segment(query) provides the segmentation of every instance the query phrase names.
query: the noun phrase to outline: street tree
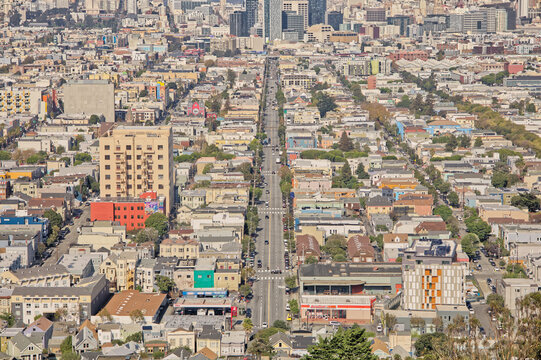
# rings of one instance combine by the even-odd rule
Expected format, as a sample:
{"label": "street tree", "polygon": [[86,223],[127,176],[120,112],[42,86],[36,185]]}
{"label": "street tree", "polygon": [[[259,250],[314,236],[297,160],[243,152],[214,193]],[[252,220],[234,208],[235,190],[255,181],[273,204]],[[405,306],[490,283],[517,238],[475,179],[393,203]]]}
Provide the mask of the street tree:
{"label": "street tree", "polygon": [[162,213],[158,212],[157,213],[151,214],[145,221],[145,227],[149,228],[153,228],[157,230],[160,237],[164,236],[167,233],[168,229],[168,219],[166,215]]}

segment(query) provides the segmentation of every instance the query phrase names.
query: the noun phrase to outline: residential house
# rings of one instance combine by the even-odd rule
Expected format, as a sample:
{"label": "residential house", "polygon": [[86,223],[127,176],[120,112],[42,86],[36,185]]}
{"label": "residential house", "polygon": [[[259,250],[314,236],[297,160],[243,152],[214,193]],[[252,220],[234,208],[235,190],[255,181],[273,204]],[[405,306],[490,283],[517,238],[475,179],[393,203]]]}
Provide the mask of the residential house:
{"label": "residential house", "polygon": [[318,262],[321,256],[321,252],[319,244],[315,237],[311,235],[308,234],[304,235],[296,235],[296,252],[297,258],[299,263],[304,263],[308,257],[314,257]]}
{"label": "residential house", "polygon": [[94,325],[87,319],[81,325],[78,330],[77,335],[73,336],[72,343],[75,351],[80,354],[84,352],[91,351],[95,350],[99,348],[99,342],[98,335],[96,330],[96,326]]}
{"label": "residential house", "polygon": [[392,202],[387,198],[379,195],[374,197],[369,198],[366,202],[366,213],[369,219],[376,214],[390,214],[392,209]]}
{"label": "residential house", "polygon": [[163,240],[160,244],[160,255],[164,257],[176,257],[182,259],[199,258],[200,242],[194,239],[178,238],[169,238]]}
{"label": "residential house", "polygon": [[26,360],[41,360],[44,347],[43,346],[40,341],[35,341],[33,337],[28,337],[20,333],[9,339],[6,353],[12,357],[17,359]]}
{"label": "residential house", "polygon": [[170,349],[185,347],[189,348],[193,353],[196,349],[196,333],[192,327],[188,328],[190,329],[178,328],[176,330],[168,331],[166,333],[166,340]]}
{"label": "residential house", "polygon": [[348,258],[353,262],[375,262],[375,252],[374,247],[370,244],[370,240],[368,236],[355,235],[355,236],[350,237],[347,243],[347,250]]}
{"label": "residential house", "polygon": [[290,355],[292,348],[292,344],[290,339],[288,335],[280,331],[270,337],[269,338],[269,344],[277,355],[278,356]]}
{"label": "residential house", "polygon": [[23,332],[24,335],[29,337],[33,334],[40,334],[43,340],[42,344],[44,348],[48,348],[48,343],[52,336],[53,332],[53,322],[43,316],[41,316],[36,320],[32,323],[28,325],[26,329]]}
{"label": "residential house", "polygon": [[203,325],[202,330],[197,335],[196,342],[197,340],[197,349],[201,350],[201,349],[205,348],[209,349],[220,357],[221,355],[221,342],[222,334],[212,326],[208,325]]}
{"label": "residential house", "polygon": [[135,271],[138,260],[138,253],[135,251],[124,251],[118,255],[111,253],[107,259],[100,264],[100,273],[105,275],[110,284],[111,289],[114,291],[121,291],[134,289],[135,283]]}
{"label": "residential house", "polygon": [[236,356],[240,356],[244,355],[246,346],[246,335],[244,331],[227,331],[222,334],[221,345],[221,357]]}

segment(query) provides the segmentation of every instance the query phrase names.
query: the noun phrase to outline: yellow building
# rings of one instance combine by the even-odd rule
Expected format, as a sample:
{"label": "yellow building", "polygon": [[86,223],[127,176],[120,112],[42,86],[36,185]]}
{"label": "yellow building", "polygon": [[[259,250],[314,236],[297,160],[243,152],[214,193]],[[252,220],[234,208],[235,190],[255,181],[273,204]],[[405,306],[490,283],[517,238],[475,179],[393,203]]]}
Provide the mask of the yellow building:
{"label": "yellow building", "polygon": [[159,197],[165,197],[166,201],[165,210],[168,215],[174,203],[174,190],[175,176],[173,160],[173,143],[171,126],[119,126],[100,138],[100,192],[102,197],[138,197],[145,192],[152,191],[156,192]]}
{"label": "yellow building", "polygon": [[176,257],[182,259],[197,259],[199,256],[200,244],[197,240],[191,239],[164,239],[160,244],[160,256],[165,257]]}
{"label": "yellow building", "polygon": [[114,291],[134,290],[135,278],[135,270],[138,259],[138,255],[136,251],[124,251],[118,255],[113,253],[100,265],[100,273],[105,275],[110,284],[111,289]]}

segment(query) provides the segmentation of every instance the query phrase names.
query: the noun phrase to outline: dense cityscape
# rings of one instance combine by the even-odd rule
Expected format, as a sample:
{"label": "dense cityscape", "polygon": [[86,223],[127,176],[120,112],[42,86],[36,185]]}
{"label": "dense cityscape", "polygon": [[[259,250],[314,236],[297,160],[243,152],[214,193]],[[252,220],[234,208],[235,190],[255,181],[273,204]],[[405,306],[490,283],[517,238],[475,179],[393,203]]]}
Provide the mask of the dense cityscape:
{"label": "dense cityscape", "polygon": [[0,360],[129,360],[302,359],[306,360],[447,359],[541,359],[541,19],[541,2],[533,0],[243,0],[0,0],[0,78]]}

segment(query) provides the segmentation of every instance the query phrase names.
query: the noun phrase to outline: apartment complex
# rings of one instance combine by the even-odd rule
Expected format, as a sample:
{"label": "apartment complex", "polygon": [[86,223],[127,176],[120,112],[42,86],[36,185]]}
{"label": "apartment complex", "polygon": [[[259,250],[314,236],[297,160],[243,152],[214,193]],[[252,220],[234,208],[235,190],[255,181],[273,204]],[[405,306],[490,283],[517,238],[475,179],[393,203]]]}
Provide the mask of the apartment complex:
{"label": "apartment complex", "polygon": [[18,88],[10,87],[0,90],[0,113],[13,114],[26,114],[37,115],[46,113],[46,101],[42,102],[42,90],[35,88]]}
{"label": "apartment complex", "polygon": [[165,211],[168,215],[174,201],[174,190],[173,143],[171,127],[167,126],[144,127],[126,126],[118,126],[100,139],[100,192],[104,198],[137,197],[146,192],[155,191],[158,197],[165,197],[164,206]]}
{"label": "apartment complex", "polygon": [[456,243],[451,240],[416,240],[410,248],[404,250],[403,269],[402,273],[404,294],[402,299],[404,310],[419,310],[436,309],[436,305],[463,305],[465,300],[465,289],[466,263],[456,262]]}

